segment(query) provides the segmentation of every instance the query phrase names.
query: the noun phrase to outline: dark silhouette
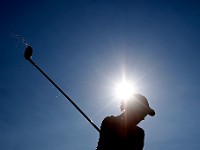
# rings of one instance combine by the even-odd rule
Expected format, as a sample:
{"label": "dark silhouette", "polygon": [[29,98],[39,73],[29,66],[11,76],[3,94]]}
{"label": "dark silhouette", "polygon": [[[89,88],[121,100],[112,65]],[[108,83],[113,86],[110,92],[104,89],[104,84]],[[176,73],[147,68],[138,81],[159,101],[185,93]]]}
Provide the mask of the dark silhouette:
{"label": "dark silhouette", "polygon": [[120,107],[123,112],[121,115],[117,116],[110,116],[105,118],[102,122],[100,131],[100,135],[98,145],[96,150],[142,150],[144,146],[144,140],[145,134],[143,129],[137,126],[147,115],[154,116],[156,112],[152,109],[151,109],[147,100],[145,97],[139,94],[134,94],[130,100],[126,101],[122,101],[121,105]]}

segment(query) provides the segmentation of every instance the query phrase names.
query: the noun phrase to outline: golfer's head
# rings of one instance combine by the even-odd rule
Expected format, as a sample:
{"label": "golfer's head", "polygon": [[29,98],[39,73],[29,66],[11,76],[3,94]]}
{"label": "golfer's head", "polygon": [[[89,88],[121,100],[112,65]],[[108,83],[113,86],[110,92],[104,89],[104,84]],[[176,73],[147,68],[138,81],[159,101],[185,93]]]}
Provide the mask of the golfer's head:
{"label": "golfer's head", "polygon": [[121,107],[121,110],[129,113],[140,113],[144,115],[148,115],[153,116],[155,115],[155,111],[150,107],[148,102],[146,98],[142,95],[138,94],[134,94],[131,98],[125,101],[122,101],[121,105],[120,109]]}

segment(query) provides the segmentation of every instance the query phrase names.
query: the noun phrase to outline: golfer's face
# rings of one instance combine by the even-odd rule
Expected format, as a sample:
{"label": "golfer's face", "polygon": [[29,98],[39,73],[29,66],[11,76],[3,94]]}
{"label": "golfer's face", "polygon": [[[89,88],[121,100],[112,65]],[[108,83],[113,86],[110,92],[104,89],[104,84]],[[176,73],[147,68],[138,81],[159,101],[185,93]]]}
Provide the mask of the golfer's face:
{"label": "golfer's face", "polygon": [[142,111],[138,112],[129,112],[128,116],[130,124],[132,121],[132,123],[136,123],[137,124],[141,122],[143,120],[144,120],[147,115],[147,113]]}

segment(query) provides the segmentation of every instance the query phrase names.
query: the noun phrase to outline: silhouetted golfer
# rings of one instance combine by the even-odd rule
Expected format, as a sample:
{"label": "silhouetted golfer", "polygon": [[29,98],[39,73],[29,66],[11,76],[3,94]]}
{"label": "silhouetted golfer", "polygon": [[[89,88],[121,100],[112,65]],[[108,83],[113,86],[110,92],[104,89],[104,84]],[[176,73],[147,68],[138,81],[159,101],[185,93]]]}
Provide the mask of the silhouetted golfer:
{"label": "silhouetted golfer", "polygon": [[144,138],[145,134],[143,129],[137,126],[147,115],[154,116],[156,112],[152,109],[151,109],[147,100],[145,97],[139,94],[134,94],[128,101],[124,101],[122,102],[120,107],[123,112],[121,115],[117,116],[111,116],[107,117],[102,121],[99,140],[98,145],[96,150],[142,150],[144,146]]}

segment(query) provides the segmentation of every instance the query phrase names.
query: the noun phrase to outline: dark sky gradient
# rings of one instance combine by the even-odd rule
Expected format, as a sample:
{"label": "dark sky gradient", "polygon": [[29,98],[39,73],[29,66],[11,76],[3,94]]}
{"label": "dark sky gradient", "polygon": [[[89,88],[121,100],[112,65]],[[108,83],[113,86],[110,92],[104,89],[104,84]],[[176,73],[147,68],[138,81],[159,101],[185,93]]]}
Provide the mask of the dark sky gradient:
{"label": "dark sky gradient", "polygon": [[32,66],[23,58],[24,48],[23,39],[34,48],[33,59],[77,104],[99,127],[103,118],[108,115],[116,115],[120,113],[116,99],[113,93],[114,84],[122,79],[123,74],[137,86],[140,93],[147,97],[151,106],[156,110],[157,115],[153,118],[149,117],[139,125],[146,131],[145,150],[189,150],[195,150],[200,149],[200,121],[199,117],[200,97],[200,2],[192,0],[176,0],[138,1],[118,0],[114,1],[108,0],[76,0],[72,1],[62,0],[36,0],[32,1],[16,0],[1,0],[0,5],[0,68],[1,72],[0,77],[0,150],[7,150],[81,150],[95,149],[98,139],[98,133],[56,89]]}

